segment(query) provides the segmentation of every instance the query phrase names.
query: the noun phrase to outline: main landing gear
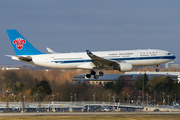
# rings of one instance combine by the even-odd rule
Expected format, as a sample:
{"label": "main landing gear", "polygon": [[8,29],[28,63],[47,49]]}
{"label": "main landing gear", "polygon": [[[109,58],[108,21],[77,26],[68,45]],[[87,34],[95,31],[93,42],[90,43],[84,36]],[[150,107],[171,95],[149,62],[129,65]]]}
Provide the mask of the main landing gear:
{"label": "main landing gear", "polygon": [[159,65],[156,65],[156,72],[159,72]]}
{"label": "main landing gear", "polygon": [[98,79],[100,77],[98,76],[103,76],[105,74],[101,71],[100,70],[98,75],[97,76],[96,71],[92,70],[90,70],[90,74],[86,74],[86,77],[89,78],[92,76],[90,75],[94,75],[94,79]]}

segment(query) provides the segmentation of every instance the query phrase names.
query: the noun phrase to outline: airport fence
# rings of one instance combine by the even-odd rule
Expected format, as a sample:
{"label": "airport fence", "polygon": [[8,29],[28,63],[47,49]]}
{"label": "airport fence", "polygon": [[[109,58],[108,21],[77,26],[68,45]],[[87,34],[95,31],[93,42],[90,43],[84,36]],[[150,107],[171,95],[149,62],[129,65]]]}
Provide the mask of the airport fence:
{"label": "airport fence", "polygon": [[120,111],[122,108],[125,112],[125,109],[132,110],[130,111],[135,111],[143,109],[143,106],[139,105],[134,105],[124,104],[112,102],[108,102],[92,101],[79,101],[75,102],[65,101],[48,101],[46,102],[0,102],[0,111],[3,112],[23,112],[21,111],[30,112],[71,112],[75,111],[88,112],[112,111]]}
{"label": "airport fence", "polygon": [[0,102],[0,112],[100,112],[119,111],[142,111],[144,107],[148,107],[165,108],[176,109],[180,109],[180,107],[178,106],[153,105],[149,105],[145,104],[146,105],[138,104],[123,103],[115,102],[111,102],[93,101],[79,101],[75,102],[67,101],[53,101],[35,102],[25,102],[21,101],[23,102]]}

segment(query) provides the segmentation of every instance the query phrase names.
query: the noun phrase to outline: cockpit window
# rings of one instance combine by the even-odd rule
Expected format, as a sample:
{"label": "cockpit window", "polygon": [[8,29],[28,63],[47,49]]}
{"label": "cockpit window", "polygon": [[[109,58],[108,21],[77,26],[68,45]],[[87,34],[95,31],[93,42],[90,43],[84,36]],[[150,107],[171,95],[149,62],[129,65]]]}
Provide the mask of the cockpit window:
{"label": "cockpit window", "polygon": [[171,55],[171,53],[167,53],[167,55]]}

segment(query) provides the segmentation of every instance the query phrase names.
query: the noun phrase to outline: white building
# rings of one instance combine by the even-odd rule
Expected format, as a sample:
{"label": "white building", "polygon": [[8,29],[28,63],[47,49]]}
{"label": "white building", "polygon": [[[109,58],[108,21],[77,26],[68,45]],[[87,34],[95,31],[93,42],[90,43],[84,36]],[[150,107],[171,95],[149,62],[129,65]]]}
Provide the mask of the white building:
{"label": "white building", "polygon": [[0,70],[19,70],[19,68],[8,68],[4,67]]}

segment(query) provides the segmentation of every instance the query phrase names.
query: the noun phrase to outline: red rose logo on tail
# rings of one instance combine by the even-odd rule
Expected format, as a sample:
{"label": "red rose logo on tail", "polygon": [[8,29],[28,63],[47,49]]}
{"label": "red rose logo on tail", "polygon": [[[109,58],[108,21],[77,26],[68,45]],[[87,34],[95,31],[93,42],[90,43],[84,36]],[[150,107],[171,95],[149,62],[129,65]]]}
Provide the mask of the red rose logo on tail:
{"label": "red rose logo on tail", "polygon": [[26,41],[21,38],[18,38],[12,42],[15,44],[16,42],[16,48],[20,50],[23,48],[23,43],[26,43]]}

